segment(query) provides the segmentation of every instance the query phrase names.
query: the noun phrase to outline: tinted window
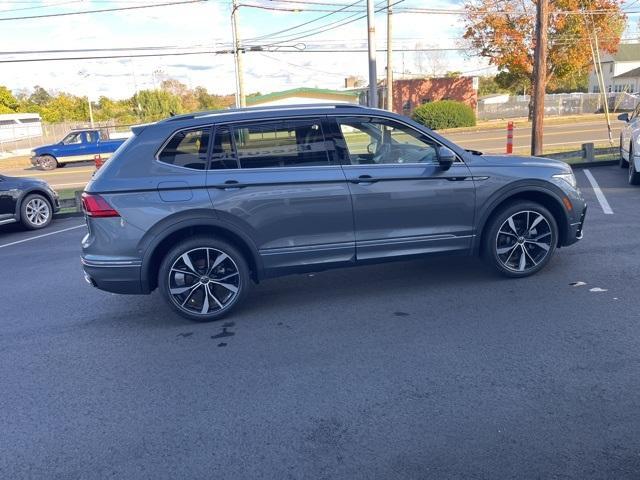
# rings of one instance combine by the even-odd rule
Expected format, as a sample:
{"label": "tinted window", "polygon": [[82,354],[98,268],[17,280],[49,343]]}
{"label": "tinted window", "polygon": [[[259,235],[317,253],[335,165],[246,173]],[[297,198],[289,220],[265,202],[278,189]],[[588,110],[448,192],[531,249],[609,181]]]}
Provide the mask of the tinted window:
{"label": "tinted window", "polygon": [[338,118],[338,123],[344,139],[342,147],[346,152],[351,164],[392,164],[415,163],[429,163],[437,161],[437,144],[419,132],[400,123],[385,119],[356,117],[354,118]]}
{"label": "tinted window", "polygon": [[14,120],[0,120],[0,126],[10,125],[14,125],[18,122]]}
{"label": "tinted window", "polygon": [[211,164],[210,169],[227,169],[238,168],[238,162],[233,150],[233,146],[229,128],[225,127],[217,127],[215,133],[214,142],[212,150]]}
{"label": "tinted window", "polygon": [[234,129],[235,145],[241,168],[259,168],[297,166],[324,166],[329,164],[328,156],[320,122],[315,120],[302,120],[298,121],[289,121],[269,122],[256,125],[242,126]]}
{"label": "tinted window", "polygon": [[158,160],[165,163],[192,169],[203,170],[206,168],[207,156],[210,133],[209,128],[193,130],[181,131],[175,134],[161,152],[158,156]]}

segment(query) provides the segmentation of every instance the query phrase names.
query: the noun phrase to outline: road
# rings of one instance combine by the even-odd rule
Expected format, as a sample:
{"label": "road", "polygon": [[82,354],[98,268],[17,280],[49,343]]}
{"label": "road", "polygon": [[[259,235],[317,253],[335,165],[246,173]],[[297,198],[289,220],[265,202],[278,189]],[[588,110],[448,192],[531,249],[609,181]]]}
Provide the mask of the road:
{"label": "road", "polygon": [[559,251],[546,270],[528,279],[510,280],[492,275],[479,261],[460,259],[421,260],[286,277],[262,282],[229,320],[208,324],[190,323],[169,312],[156,292],[150,296],[117,296],[95,290],[84,283],[79,262],[79,242],[85,231],[80,218],[58,220],[43,233],[23,232],[15,226],[0,229],[0,304],[2,308],[0,342],[0,478],[306,479],[496,479],[500,478],[637,479],[640,475],[640,314],[637,289],[640,278],[640,189],[626,186],[625,173],[615,166],[590,170],[614,213],[605,215],[583,170],[576,173],[590,207],[583,241]]}
{"label": "road", "polygon": [[[555,125],[550,123],[545,127],[545,145],[548,150],[558,149],[565,146],[579,148],[582,143],[591,142],[602,144],[608,142],[607,126],[602,119],[593,121],[580,121],[570,124]],[[50,183],[55,189],[81,188],[88,182],[94,169],[92,164],[86,162],[76,165],[68,165],[63,168],[48,172],[41,171],[31,167],[19,169],[2,169],[2,163],[0,160],[0,173],[12,176],[29,176],[41,178]],[[497,129],[451,133],[444,134],[446,137],[467,148],[479,150],[488,153],[504,153],[506,141],[506,121],[505,130]],[[519,127],[515,129],[514,144],[514,153],[526,154],[529,150],[531,138],[529,129],[525,127]],[[613,139],[617,143],[620,133],[620,122],[615,122],[613,126]]]}

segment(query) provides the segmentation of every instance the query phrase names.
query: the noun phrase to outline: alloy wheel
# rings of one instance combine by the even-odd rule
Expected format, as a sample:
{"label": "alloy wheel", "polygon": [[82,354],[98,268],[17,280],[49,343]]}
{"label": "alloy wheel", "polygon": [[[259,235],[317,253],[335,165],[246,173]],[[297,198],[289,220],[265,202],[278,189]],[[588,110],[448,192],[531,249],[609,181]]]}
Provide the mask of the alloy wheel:
{"label": "alloy wheel", "polygon": [[49,219],[51,213],[48,203],[40,198],[34,198],[26,204],[25,211],[28,220],[32,225],[37,226],[41,226],[45,224]]}
{"label": "alloy wheel", "polygon": [[203,247],[190,250],[179,256],[173,263],[169,272],[169,291],[172,301],[182,310],[191,314],[205,315],[222,311],[232,305],[237,297],[241,288],[239,268],[231,257],[222,251],[214,248]]}
{"label": "alloy wheel", "polygon": [[548,255],[552,249],[553,235],[550,223],[543,215],[538,212],[530,210],[526,210],[515,213],[506,219],[498,231],[496,238],[496,253],[498,259],[506,269],[519,273],[524,273],[538,266]]}

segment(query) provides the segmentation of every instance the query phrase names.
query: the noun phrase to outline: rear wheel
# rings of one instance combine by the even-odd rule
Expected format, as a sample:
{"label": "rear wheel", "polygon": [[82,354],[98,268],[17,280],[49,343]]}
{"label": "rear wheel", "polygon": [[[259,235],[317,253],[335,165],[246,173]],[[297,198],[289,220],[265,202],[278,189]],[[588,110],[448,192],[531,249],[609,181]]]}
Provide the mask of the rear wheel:
{"label": "rear wheel", "polygon": [[43,228],[47,226],[52,221],[52,208],[48,199],[41,195],[37,194],[31,194],[26,197],[22,203],[21,208],[21,221],[25,228],[32,230]]}
{"label": "rear wheel", "polygon": [[635,164],[633,157],[634,153],[633,152],[633,145],[630,145],[629,154],[628,177],[629,184],[634,185],[640,185],[640,172],[636,171]]}
{"label": "rear wheel", "polygon": [[513,277],[523,277],[531,275],[539,271],[549,262],[556,248],[558,237],[558,227],[552,214],[543,206],[534,202],[518,201],[507,206],[494,215],[488,224],[483,244],[483,256],[497,271],[506,276]]}
{"label": "rear wheel", "polygon": [[243,256],[236,248],[224,241],[206,237],[197,237],[179,243],[166,255],[159,269],[158,285],[164,298],[173,309],[184,317],[195,321],[206,322],[220,319],[231,311],[245,296],[250,284],[250,277],[247,263]]}

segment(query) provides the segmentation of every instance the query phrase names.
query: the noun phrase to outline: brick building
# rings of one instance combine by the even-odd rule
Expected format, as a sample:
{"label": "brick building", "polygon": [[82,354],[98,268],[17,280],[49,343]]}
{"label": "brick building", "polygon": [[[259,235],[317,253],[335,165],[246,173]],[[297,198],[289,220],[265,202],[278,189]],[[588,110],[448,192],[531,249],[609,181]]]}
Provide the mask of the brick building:
{"label": "brick building", "polygon": [[422,104],[440,100],[453,100],[465,103],[475,110],[477,103],[477,90],[474,89],[474,81],[473,77],[446,77],[442,78],[429,78],[407,79],[395,80],[393,83],[393,112],[400,113],[406,115],[411,115],[414,109]]}

